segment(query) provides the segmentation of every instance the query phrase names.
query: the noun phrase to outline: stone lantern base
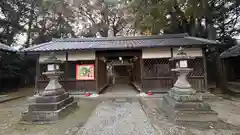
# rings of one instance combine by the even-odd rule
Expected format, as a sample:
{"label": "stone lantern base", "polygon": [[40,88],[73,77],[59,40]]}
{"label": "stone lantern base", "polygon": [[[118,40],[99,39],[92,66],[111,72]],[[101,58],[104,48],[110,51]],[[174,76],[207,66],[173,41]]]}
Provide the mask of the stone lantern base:
{"label": "stone lantern base", "polygon": [[173,87],[168,93],[168,95],[164,96],[163,99],[162,109],[163,109],[171,121],[175,123],[176,124],[180,124],[191,123],[202,122],[206,124],[218,121],[217,112],[213,111],[208,103],[204,103],[201,96],[196,94],[196,92],[188,93],[190,92],[181,92],[179,88]]}
{"label": "stone lantern base", "polygon": [[74,110],[78,107],[76,101],[74,101],[74,98],[69,96],[69,93],[63,90],[63,92],[59,92],[58,94],[52,95],[36,95],[30,98],[29,100],[28,111],[24,112],[22,115],[22,120],[21,122],[45,124],[43,123],[51,123],[55,122],[66,115]]}
{"label": "stone lantern base", "polygon": [[188,68],[187,64],[187,60],[192,59],[194,58],[192,58],[187,56],[182,47],[181,46],[178,50],[177,55],[171,59],[169,60],[175,60],[176,62],[176,68],[171,70],[172,71],[177,73],[178,77],[177,81],[175,83],[173,88],[169,91],[167,95],[163,97],[163,103],[162,107],[166,114],[169,118],[172,121],[177,124],[196,124],[199,126],[207,126],[208,124],[212,124],[212,122],[216,122],[218,120],[217,113],[211,109],[210,105],[202,101],[202,97],[200,95],[196,94],[196,90],[192,89],[192,87],[190,83],[189,83],[187,79],[187,75],[193,70],[192,68]]}
{"label": "stone lantern base", "polygon": [[48,84],[44,90],[44,91],[36,95],[35,95],[29,99],[28,111],[24,112],[22,115],[22,121],[20,122],[37,123],[42,124],[55,122],[72,111],[72,110],[77,108],[77,103],[78,102],[74,101],[74,98],[69,96],[69,94],[61,85],[58,80],[59,76],[64,72],[60,71],[59,66],[62,62],[55,57],[54,53],[51,53],[49,58],[44,61],[44,63],[48,65],[47,71],[42,73],[45,75],[50,79]]}

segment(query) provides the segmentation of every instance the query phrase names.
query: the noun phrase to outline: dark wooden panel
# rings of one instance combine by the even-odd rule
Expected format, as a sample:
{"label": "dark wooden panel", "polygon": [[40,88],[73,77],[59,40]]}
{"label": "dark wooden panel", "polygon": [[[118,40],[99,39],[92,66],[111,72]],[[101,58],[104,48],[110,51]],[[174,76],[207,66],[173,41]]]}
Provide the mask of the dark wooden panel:
{"label": "dark wooden panel", "polygon": [[152,90],[156,89],[160,92],[164,92],[160,90],[162,90],[166,91],[166,90],[171,88],[173,85],[173,83],[172,78],[173,80],[172,74],[170,70],[171,68],[169,60],[169,58],[163,58],[161,59],[144,59],[143,62],[143,79],[142,77],[143,83],[142,83],[144,91],[145,90]]}
{"label": "dark wooden panel", "polygon": [[64,84],[64,88],[69,91],[73,90],[77,90],[76,85],[76,80],[69,80],[63,83]]}
{"label": "dark wooden panel", "polygon": [[[155,89],[167,91],[165,90],[169,89],[169,90],[173,87],[172,82],[172,78],[165,78],[159,77],[157,78],[144,78],[143,81],[143,88],[145,91],[148,90]],[[204,79],[203,77],[199,78],[195,78],[193,77],[188,79],[190,84],[192,85],[193,89],[197,90],[198,91],[203,91],[204,89]],[[161,92],[160,90],[159,92]]]}
{"label": "dark wooden panel", "polygon": [[168,58],[163,58],[165,59],[144,59],[143,62],[143,77],[169,77],[171,76],[170,63]]}
{"label": "dark wooden panel", "polygon": [[91,81],[93,80],[89,81],[76,81],[76,91],[96,91],[96,81],[95,80]]}
{"label": "dark wooden panel", "polygon": [[188,64],[189,68],[193,68],[193,71],[189,73],[189,76],[193,77],[194,76],[204,76],[204,71],[203,58],[196,58],[194,59],[188,60]]}
{"label": "dark wooden panel", "polygon": [[162,91],[160,90],[164,90],[165,93],[166,90],[172,88],[172,79],[158,79],[150,80],[152,79],[146,80],[148,79],[143,79],[143,90],[146,91],[153,90],[151,91],[156,90],[158,90],[158,92],[164,92]]}
{"label": "dark wooden panel", "polygon": [[190,84],[192,85],[192,88],[198,91],[203,91],[204,89],[204,79],[203,76],[201,80],[200,78],[198,79],[190,78],[188,79]]}
{"label": "dark wooden panel", "polygon": [[[66,81],[67,82],[63,81],[60,81],[60,84],[68,91],[77,91],[81,92],[90,91],[94,91],[92,92],[96,91],[96,82],[95,80],[91,81],[93,80],[86,81],[70,80]],[[44,90],[48,83],[47,81],[40,81],[39,80],[38,85],[39,90]]]}
{"label": "dark wooden panel", "polygon": [[97,91],[99,92],[108,84],[107,69],[106,63],[102,60],[98,58],[96,60],[96,69],[97,67],[96,71],[97,73],[96,72],[97,86]]}
{"label": "dark wooden panel", "polygon": [[48,81],[38,81],[38,91],[40,91],[44,90],[48,83]]}
{"label": "dark wooden panel", "polygon": [[141,68],[141,63],[142,65],[141,60],[140,58],[136,60],[136,62],[135,60],[133,64],[132,75],[132,81],[137,83],[140,84],[141,84],[141,73],[142,75],[141,71],[142,73]]}

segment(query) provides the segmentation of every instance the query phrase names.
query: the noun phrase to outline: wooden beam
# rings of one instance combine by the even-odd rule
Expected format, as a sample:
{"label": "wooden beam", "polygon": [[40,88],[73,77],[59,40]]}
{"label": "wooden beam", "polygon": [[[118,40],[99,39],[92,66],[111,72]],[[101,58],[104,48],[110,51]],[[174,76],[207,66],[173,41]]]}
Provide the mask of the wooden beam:
{"label": "wooden beam", "polygon": [[[172,86],[173,88],[175,81],[174,83],[175,77],[174,72],[171,71],[172,82]],[[170,61],[170,71],[173,67],[174,69],[174,61]],[[171,59],[173,56],[173,48],[170,49],[171,53]]]}
{"label": "wooden beam", "polygon": [[95,62],[95,74],[96,86],[96,90],[98,94],[100,92],[98,88],[98,83],[99,79],[98,74],[98,57],[96,57]]}
{"label": "wooden beam", "polygon": [[40,74],[40,67],[39,60],[39,56],[38,54],[36,61],[36,70],[35,83],[35,93],[39,93],[38,84],[38,82]]}
{"label": "wooden beam", "polygon": [[65,60],[65,66],[64,77],[65,85],[65,89],[68,89],[66,88],[69,75],[68,70],[69,72],[68,63],[69,63],[68,58],[68,52],[65,53],[65,58],[66,62]]}
{"label": "wooden beam", "polygon": [[125,56],[140,56],[142,55],[141,50],[113,50],[111,51],[97,51],[96,54],[97,57],[110,57]]}
{"label": "wooden beam", "polygon": [[143,72],[144,64],[143,66],[144,62],[143,64],[143,58],[141,56],[139,60],[140,60],[140,66],[139,64],[140,68],[140,75],[141,85],[140,83],[142,90],[143,88]]}
{"label": "wooden beam", "polygon": [[171,77],[144,77],[143,80],[171,80],[173,78]]}
{"label": "wooden beam", "polygon": [[203,47],[202,49],[203,57],[203,62],[204,76],[204,90],[206,91],[208,87],[207,74],[207,64],[206,51]]}

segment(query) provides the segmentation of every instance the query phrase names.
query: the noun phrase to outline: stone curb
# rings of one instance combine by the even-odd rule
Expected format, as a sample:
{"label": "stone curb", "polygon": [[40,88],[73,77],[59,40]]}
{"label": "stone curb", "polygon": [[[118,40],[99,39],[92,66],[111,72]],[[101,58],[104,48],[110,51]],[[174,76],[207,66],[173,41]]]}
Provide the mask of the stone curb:
{"label": "stone curb", "polygon": [[25,97],[27,96],[18,96],[14,97],[9,97],[2,99],[0,99],[0,103],[8,102],[9,101],[21,98]]}
{"label": "stone curb", "polygon": [[151,121],[147,112],[146,108],[148,108],[148,105],[145,103],[143,98],[139,98],[139,102],[143,111],[147,117],[151,124],[155,130],[157,134],[158,135],[162,135],[162,132],[155,123]]}

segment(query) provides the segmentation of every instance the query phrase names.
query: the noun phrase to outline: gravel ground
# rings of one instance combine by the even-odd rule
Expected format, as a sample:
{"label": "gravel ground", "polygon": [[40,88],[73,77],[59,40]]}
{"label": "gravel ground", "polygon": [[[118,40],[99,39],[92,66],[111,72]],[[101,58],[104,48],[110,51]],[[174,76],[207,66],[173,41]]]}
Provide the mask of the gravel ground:
{"label": "gravel ground", "polygon": [[239,126],[240,126],[240,98],[235,98],[237,99],[230,101],[232,100],[227,100],[221,99],[223,100],[206,101],[211,105],[212,109],[213,109],[218,112],[219,116],[220,118],[221,116],[221,119],[227,123],[233,124]]}
{"label": "gravel ground", "polygon": [[166,116],[160,108],[161,108],[161,98],[144,98],[141,100],[144,106],[144,110],[149,118],[151,122],[161,135],[239,135],[240,133],[240,126],[239,128],[240,117],[239,110],[240,106],[238,101],[217,100],[213,101],[206,101],[212,106],[212,110],[213,109],[219,113],[219,116],[220,120],[217,125],[214,126],[207,129],[203,129],[196,127],[187,127],[176,125],[170,122],[169,121]]}
{"label": "gravel ground", "polygon": [[[54,124],[42,125],[28,125],[20,124],[21,114],[27,107],[27,98],[22,98],[11,101],[0,103],[0,135],[240,135],[240,99],[233,100],[233,101],[221,99],[222,100],[205,100],[211,105],[213,109],[219,113],[219,118],[223,121],[218,126],[207,129],[202,129],[179,126],[169,122],[161,109],[161,98],[143,98],[143,106],[136,100],[125,100],[125,99],[114,101],[110,100],[104,101],[99,104],[100,100],[88,99],[82,99],[78,101],[79,108],[74,112]],[[21,91],[20,93],[11,93],[11,95],[25,94],[24,95],[32,94],[31,90],[27,89],[25,93]]]}
{"label": "gravel ground", "polygon": [[77,135],[158,135],[143,111],[141,106],[139,102],[137,101],[131,101],[133,102],[125,101],[120,102],[108,101],[103,101],[96,109],[94,114],[92,115],[88,121],[77,133]]}
{"label": "gravel ground", "polygon": [[27,107],[27,105],[26,98],[23,98],[19,99],[3,103],[0,104],[0,135],[74,135],[81,128],[91,115],[91,114],[99,103],[97,102],[99,101],[89,100],[79,100],[78,103],[79,108],[74,112],[70,113],[69,115],[55,123],[56,124],[38,125],[32,125],[20,124],[19,122],[21,118],[21,112],[25,112],[24,111]]}

